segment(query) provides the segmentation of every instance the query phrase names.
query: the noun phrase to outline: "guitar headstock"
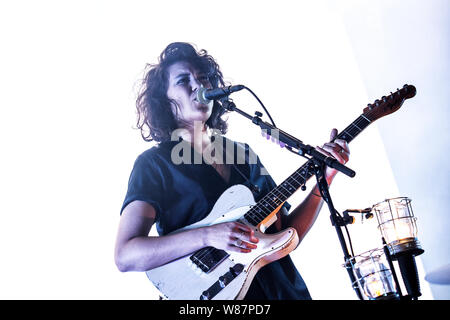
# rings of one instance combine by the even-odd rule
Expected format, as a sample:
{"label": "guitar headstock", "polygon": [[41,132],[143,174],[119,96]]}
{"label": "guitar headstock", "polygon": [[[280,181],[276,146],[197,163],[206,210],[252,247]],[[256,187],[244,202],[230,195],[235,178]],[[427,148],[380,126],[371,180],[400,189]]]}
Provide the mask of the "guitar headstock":
{"label": "guitar headstock", "polygon": [[402,105],[405,100],[414,97],[416,93],[416,89],[414,86],[405,84],[402,89],[397,89],[397,92],[392,93],[388,96],[384,96],[379,100],[375,100],[374,104],[369,104],[363,111],[364,116],[368,118],[370,121],[374,121],[382,117],[392,113],[398,110]]}

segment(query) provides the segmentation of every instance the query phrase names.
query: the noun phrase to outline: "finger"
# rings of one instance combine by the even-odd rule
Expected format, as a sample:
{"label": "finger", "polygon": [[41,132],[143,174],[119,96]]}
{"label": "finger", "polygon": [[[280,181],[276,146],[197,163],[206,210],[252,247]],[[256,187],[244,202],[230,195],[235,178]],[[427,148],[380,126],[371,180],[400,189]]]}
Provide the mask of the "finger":
{"label": "finger", "polygon": [[247,225],[237,222],[236,223],[236,227],[235,231],[239,233],[240,234],[235,236],[243,239],[243,240],[252,242],[256,243],[260,240],[255,236],[254,230],[253,228]]}
{"label": "finger", "polygon": [[333,152],[340,153],[343,149],[339,144],[335,143],[325,143],[323,147],[323,148],[329,152]]}
{"label": "finger", "polygon": [[248,249],[256,249],[258,245],[248,242],[250,240],[246,238],[244,239],[240,238],[236,238],[235,243],[236,246],[241,248]]}
{"label": "finger", "polygon": [[337,159],[340,159],[348,161],[349,155],[350,153],[347,146],[344,144],[341,145],[336,143],[327,143],[322,147],[331,154]]}
{"label": "finger", "polygon": [[226,250],[226,251],[230,252],[232,251],[234,252],[249,253],[253,250],[249,249],[238,247],[233,244],[228,244]]}
{"label": "finger", "polygon": [[316,145],[316,150],[325,155],[329,157],[332,157],[332,155],[321,147],[317,146]]}
{"label": "finger", "polygon": [[241,231],[240,232],[236,232],[232,235],[235,242],[241,247],[245,247],[252,248],[252,249],[256,248],[256,245],[252,243],[256,243],[260,240],[259,239],[255,237],[253,231],[249,232]]}
{"label": "finger", "polygon": [[341,147],[339,146],[334,144],[326,143],[320,148],[324,151],[325,151],[328,156],[335,157],[337,154],[338,156],[341,149]]}
{"label": "finger", "polygon": [[332,143],[326,143],[323,147],[323,149],[329,153],[333,157],[341,163],[346,163],[344,162],[348,161],[348,155],[343,148],[336,144]]}
{"label": "finger", "polygon": [[336,139],[335,142],[337,144],[347,153],[350,154],[350,151],[347,141],[340,139]]}
{"label": "finger", "polygon": [[252,252],[250,251],[257,248],[257,246],[256,245],[246,242],[239,238],[234,238],[230,244],[231,246],[235,248],[236,251],[243,252]]}
{"label": "finger", "polygon": [[330,142],[334,142],[333,141],[336,137],[338,133],[338,130],[335,128],[333,128],[330,134]]}

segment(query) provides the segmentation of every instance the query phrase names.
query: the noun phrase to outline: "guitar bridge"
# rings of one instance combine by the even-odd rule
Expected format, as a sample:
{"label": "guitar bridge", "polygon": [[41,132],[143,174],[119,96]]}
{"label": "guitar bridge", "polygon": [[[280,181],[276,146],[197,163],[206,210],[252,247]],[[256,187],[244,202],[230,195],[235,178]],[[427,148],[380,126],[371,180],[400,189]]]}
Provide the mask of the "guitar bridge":
{"label": "guitar bridge", "polygon": [[229,255],[226,251],[214,248],[215,247],[206,247],[199,250],[193,254],[190,258],[190,260],[204,272],[208,273],[210,272],[229,256]]}

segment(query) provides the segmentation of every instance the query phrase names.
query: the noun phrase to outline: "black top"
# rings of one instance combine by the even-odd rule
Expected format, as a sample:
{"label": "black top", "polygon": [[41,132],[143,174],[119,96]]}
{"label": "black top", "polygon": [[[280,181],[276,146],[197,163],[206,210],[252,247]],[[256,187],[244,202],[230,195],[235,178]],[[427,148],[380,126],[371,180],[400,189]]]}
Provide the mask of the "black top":
{"label": "black top", "polygon": [[[237,143],[224,138],[224,161],[233,162],[229,183],[210,165],[202,160],[202,156],[193,149],[187,142],[181,141],[164,142],[142,153],[136,160],[129,179],[128,190],[121,211],[131,202],[137,200],[145,201],[153,206],[156,211],[156,225],[159,235],[164,235],[176,230],[204,219],[212,210],[215,203],[223,192],[228,188],[237,184],[243,184],[253,191],[256,202],[277,186],[274,181],[261,163],[259,158],[247,144]],[[245,299],[267,299],[271,300],[286,299],[311,299],[310,295],[304,282],[288,255],[261,268],[256,275],[249,289]],[[265,233],[276,232],[273,224]],[[285,206],[288,210],[290,205],[285,202]],[[184,160],[180,163],[181,156]]]}

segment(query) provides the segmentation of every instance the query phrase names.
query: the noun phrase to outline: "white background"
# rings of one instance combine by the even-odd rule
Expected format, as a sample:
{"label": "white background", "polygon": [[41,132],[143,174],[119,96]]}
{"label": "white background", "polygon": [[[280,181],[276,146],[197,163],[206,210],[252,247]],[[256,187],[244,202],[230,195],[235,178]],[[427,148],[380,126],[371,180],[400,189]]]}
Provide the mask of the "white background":
{"label": "white background", "polygon": [[[447,150],[448,114],[445,97],[433,93],[434,84],[448,90],[448,60],[448,3],[444,1],[277,1],[229,1],[223,2],[195,1],[18,1],[0,3],[0,111],[0,131],[2,155],[0,159],[0,192],[2,203],[0,214],[0,299],[155,299],[158,294],[142,273],[120,273],[114,265],[113,250],[120,209],[133,163],[138,154],[152,146],[141,139],[139,131],[134,129],[136,87],[146,63],[154,63],[166,45],[174,41],[186,41],[208,50],[218,61],[228,82],[249,86],[266,105],[278,126],[311,145],[320,145],[328,140],[331,128],[343,129],[360,115],[367,104],[407,83],[425,86],[422,99],[408,99],[402,109],[372,125],[352,142],[350,167],[358,173],[353,179],[339,174],[330,189],[337,209],[364,208],[391,197],[410,196],[422,209],[430,198],[424,198],[420,189],[439,190],[441,204],[448,198],[448,182],[443,179],[441,187],[415,180],[414,175],[404,171],[423,153],[424,144],[396,153],[406,140],[397,133],[409,129],[411,122],[421,123],[429,103],[423,97],[434,97],[432,112],[424,129],[416,128],[413,133],[437,128],[438,143],[431,151],[435,160]],[[328,211],[325,206],[313,229],[292,256],[314,299],[356,299],[343,266],[343,257],[335,231],[330,224]],[[262,140],[258,128],[232,113],[229,117],[229,138],[250,143],[277,182],[281,182],[304,162],[301,158]],[[440,241],[447,228],[437,229],[431,220],[447,227],[449,219],[444,207],[434,204],[435,212],[415,212],[426,252],[418,261],[424,300],[434,298],[424,277],[422,257],[430,270],[449,262],[448,243]],[[358,223],[349,227],[356,254],[381,246],[374,219],[361,224],[358,216]],[[261,109],[248,93],[240,92],[233,97],[239,107],[250,113]],[[435,298],[448,298],[448,286],[434,286]],[[299,191],[288,201],[295,207],[306,193]],[[448,177],[448,169],[432,159],[441,169],[439,176]],[[431,158],[425,158],[419,170],[426,170]],[[428,218],[435,213],[441,221]],[[402,193],[401,182],[409,194]],[[426,261],[428,251],[433,259]]]}

